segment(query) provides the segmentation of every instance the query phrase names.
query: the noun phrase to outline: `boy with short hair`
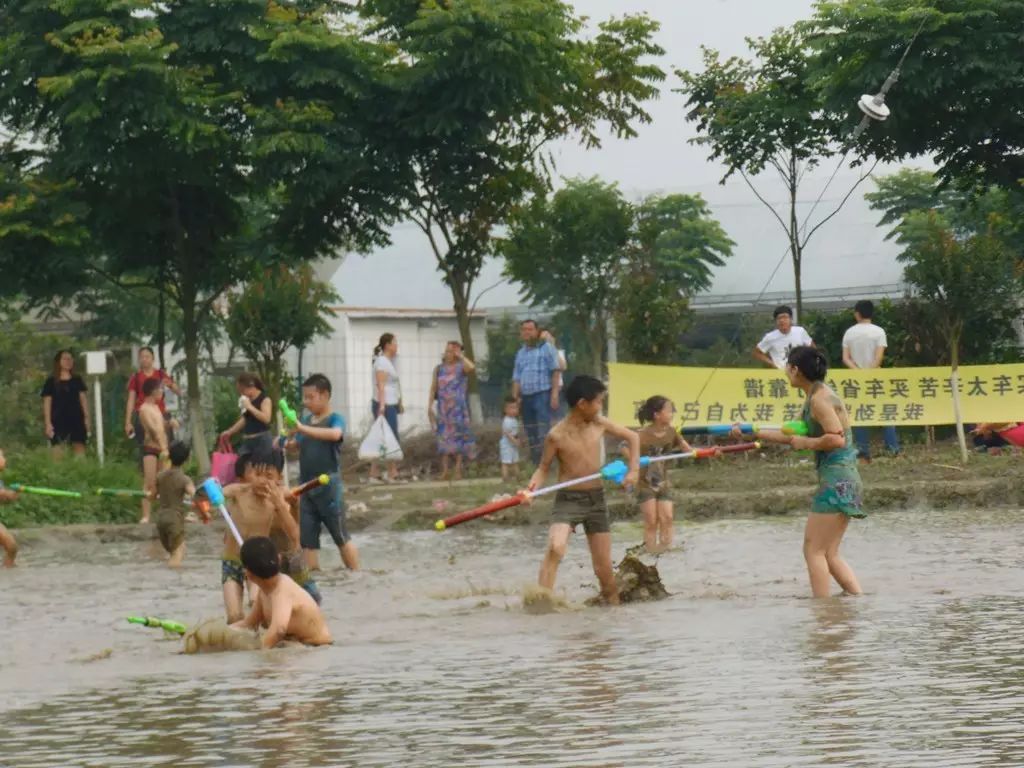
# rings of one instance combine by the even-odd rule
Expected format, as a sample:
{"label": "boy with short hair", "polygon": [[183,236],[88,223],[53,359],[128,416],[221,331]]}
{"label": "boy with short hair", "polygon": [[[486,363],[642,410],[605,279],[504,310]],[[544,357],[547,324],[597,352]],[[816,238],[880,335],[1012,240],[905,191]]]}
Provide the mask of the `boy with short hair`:
{"label": "boy with short hair", "polygon": [[[627,443],[629,469],[623,481],[624,486],[632,486],[638,481],[639,463],[639,438],[637,433],[613,423],[601,415],[607,387],[596,378],[582,375],[574,378],[566,391],[569,414],[551,430],[546,438],[540,463],[527,488],[526,495],[538,489],[547,476],[552,461],[558,458],[560,482],[598,473],[601,468],[601,447],[606,433]],[[602,597],[609,604],[617,604],[619,600],[611,556],[610,518],[605,501],[602,480],[597,480],[558,492],[555,498],[547,547],[538,578],[540,586],[550,590],[554,587],[558,567],[566,551],[569,535],[581,523],[588,540],[594,572],[600,582]]]}
{"label": "boy with short hair", "polygon": [[171,567],[180,567],[185,553],[185,497],[194,496],[196,492],[194,484],[181,468],[188,459],[190,451],[188,445],[179,441],[171,445],[169,451],[171,467],[160,472],[156,480],[156,494],[158,501],[156,520],[157,531],[161,543],[170,556],[167,565]]}
{"label": "boy with short hair", "polygon": [[156,479],[159,468],[169,457],[167,436],[164,418],[159,406],[163,396],[163,385],[161,379],[153,378],[145,381],[142,387],[144,401],[138,412],[140,424],[143,430],[142,458],[145,496],[142,501],[142,514],[141,523],[150,522],[151,502],[156,493]]}
{"label": "boy with short hair", "polygon": [[238,628],[256,630],[267,627],[261,641],[264,648],[273,648],[283,640],[293,640],[309,645],[323,645],[332,643],[332,639],[321,611],[311,596],[288,576],[280,573],[280,554],[270,538],[261,536],[247,539],[241,548],[240,555],[246,576],[259,590],[248,616],[232,625]]}
{"label": "boy with short hair", "polygon": [[[3,548],[5,553],[3,566],[7,568],[14,567],[16,557],[18,550],[18,546],[15,538],[4,525],[0,522],[0,544]],[[10,502],[18,499],[18,493],[5,487],[2,481],[0,481],[0,502]],[[2,450],[0,450],[0,473],[6,468],[6,459]]]}
{"label": "boy with short hair", "polygon": [[[299,530],[285,500],[281,480],[282,456],[268,443],[261,443],[247,456],[239,460],[239,467],[242,471],[240,481],[226,486],[223,491],[234,521],[244,542],[252,537],[267,537],[276,525],[298,546]],[[229,530],[225,534],[222,561],[222,579],[224,602],[228,622],[239,621],[244,615],[243,605],[245,576],[238,543]]]}
{"label": "boy with short hair", "polygon": [[358,551],[347,530],[340,469],[340,455],[346,422],[341,415],[331,411],[332,382],[323,374],[313,374],[302,384],[303,406],[309,413],[295,427],[293,433],[299,454],[300,482],[306,482],[323,475],[329,476],[329,484],[308,490],[300,499],[300,519],[301,543],[309,570],[319,570],[320,528],[326,527],[338,549],[343,563],[351,570],[359,570]]}

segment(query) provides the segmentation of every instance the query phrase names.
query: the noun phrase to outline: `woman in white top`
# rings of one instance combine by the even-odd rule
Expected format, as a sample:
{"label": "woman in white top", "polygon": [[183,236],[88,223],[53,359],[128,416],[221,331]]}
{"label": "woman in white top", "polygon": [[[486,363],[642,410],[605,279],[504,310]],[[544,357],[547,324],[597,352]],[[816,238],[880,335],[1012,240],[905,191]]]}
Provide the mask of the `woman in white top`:
{"label": "woman in white top", "polygon": [[[378,345],[374,350],[372,415],[375,419],[383,416],[397,439],[399,435],[398,424],[398,417],[402,410],[400,381],[395,361],[399,344],[394,334],[386,333],[380,337]],[[398,482],[398,461],[388,461],[388,481]],[[369,479],[370,483],[381,482],[376,461],[371,461]]]}

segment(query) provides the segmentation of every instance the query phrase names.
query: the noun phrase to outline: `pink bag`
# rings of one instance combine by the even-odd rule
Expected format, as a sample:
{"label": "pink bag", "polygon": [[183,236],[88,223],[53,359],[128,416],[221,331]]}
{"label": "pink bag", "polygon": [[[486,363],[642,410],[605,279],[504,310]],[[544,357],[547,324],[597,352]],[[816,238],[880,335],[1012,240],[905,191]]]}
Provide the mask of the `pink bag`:
{"label": "pink bag", "polygon": [[221,439],[218,444],[218,449],[211,455],[211,477],[216,478],[223,487],[236,481],[235,467],[238,457],[228,439]]}

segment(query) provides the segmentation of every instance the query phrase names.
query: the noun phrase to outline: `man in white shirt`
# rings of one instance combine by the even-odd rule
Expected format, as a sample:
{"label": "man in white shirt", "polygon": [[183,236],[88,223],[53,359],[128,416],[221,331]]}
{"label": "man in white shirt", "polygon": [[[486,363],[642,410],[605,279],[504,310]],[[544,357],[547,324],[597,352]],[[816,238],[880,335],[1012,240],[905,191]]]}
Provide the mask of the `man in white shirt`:
{"label": "man in white shirt", "polygon": [[[854,309],[855,325],[848,329],[844,335],[842,343],[844,366],[853,369],[875,369],[881,367],[887,345],[887,338],[884,330],[872,322],[874,307],[872,302],[868,300],[857,301]],[[857,445],[859,457],[865,462],[870,462],[870,427],[853,427],[853,433]],[[884,442],[889,453],[894,456],[900,454],[900,446],[895,426],[883,426]]]}
{"label": "man in white shirt", "polygon": [[753,352],[753,356],[770,367],[785,370],[790,350],[800,346],[814,346],[812,339],[805,329],[792,323],[793,312],[789,306],[782,305],[776,308],[773,314],[776,326],[774,330],[766,334],[756,346]]}

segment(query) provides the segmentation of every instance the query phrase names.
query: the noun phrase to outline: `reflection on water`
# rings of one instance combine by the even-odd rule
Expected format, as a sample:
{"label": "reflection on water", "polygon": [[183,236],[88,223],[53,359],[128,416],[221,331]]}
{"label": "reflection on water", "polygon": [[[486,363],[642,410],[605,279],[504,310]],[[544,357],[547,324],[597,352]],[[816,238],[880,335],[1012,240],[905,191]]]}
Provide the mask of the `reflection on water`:
{"label": "reflection on water", "polygon": [[[576,610],[535,616],[521,610],[523,587],[533,579],[543,547],[543,530],[473,528],[447,533],[374,534],[359,540],[371,573],[326,572],[322,581],[335,647],[188,657],[177,653],[179,642],[123,621],[128,614],[149,613],[189,622],[220,612],[216,542],[211,534],[193,542],[183,572],[173,574],[150,559],[146,542],[99,543],[54,536],[26,550],[25,567],[0,576],[0,723],[0,765],[23,766],[561,766],[1018,766],[1024,764],[1024,576],[1021,572],[1024,527],[1017,513],[918,513],[879,515],[852,526],[846,550],[869,595],[810,601],[800,552],[802,520],[794,518],[710,523],[683,527],[684,547],[658,563],[671,599],[610,609],[578,607],[595,589],[584,542],[574,540],[558,581]],[[616,555],[641,537],[638,528],[616,528]]]}

